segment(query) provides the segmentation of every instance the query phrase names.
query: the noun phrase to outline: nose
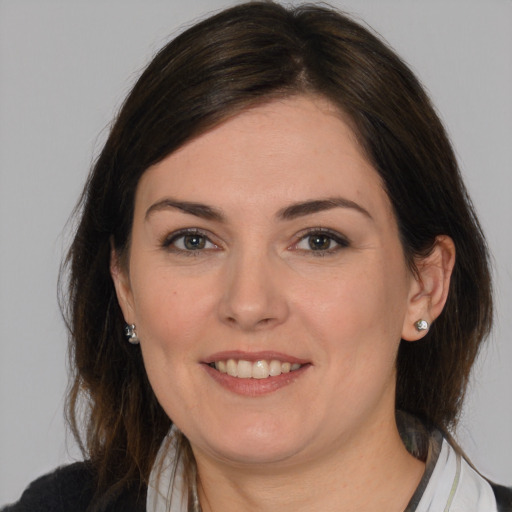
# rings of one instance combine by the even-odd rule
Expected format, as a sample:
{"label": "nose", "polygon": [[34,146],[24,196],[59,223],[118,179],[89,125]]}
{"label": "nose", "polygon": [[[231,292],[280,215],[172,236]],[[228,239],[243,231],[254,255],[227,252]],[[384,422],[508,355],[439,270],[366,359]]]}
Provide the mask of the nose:
{"label": "nose", "polygon": [[219,314],[222,322],[246,331],[251,331],[274,327],[285,321],[289,313],[288,303],[286,299],[286,288],[282,272],[277,261],[273,261],[272,255],[265,255],[260,252],[247,251],[229,259],[223,285],[223,292],[219,305]]}

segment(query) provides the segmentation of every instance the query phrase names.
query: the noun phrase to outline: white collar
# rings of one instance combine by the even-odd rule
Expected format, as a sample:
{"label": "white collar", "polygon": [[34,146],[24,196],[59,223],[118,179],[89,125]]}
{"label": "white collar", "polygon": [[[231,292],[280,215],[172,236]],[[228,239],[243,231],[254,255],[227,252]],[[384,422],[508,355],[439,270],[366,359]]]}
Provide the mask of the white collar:
{"label": "white collar", "polygon": [[466,460],[457,453],[444,438],[439,455],[424,491],[419,502],[413,512],[497,512],[497,504],[490,484],[470,466]]}
{"label": "white collar", "polygon": [[[179,439],[181,435],[177,428],[173,426],[163,441],[160,447],[150,474],[146,504],[146,512],[188,512],[189,491],[185,488],[184,475],[184,466],[182,457],[179,456],[178,449]],[[201,512],[197,496],[196,486],[194,485],[191,493],[192,499],[195,503],[194,512]]]}

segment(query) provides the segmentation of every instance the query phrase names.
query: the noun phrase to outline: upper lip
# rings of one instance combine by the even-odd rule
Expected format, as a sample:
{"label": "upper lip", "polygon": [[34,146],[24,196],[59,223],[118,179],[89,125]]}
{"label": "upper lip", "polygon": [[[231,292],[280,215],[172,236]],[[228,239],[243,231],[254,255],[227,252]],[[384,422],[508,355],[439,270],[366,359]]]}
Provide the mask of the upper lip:
{"label": "upper lip", "polygon": [[207,364],[230,359],[243,360],[254,362],[262,360],[268,360],[266,361],[277,360],[283,362],[287,362],[301,364],[301,365],[309,363],[310,361],[292,356],[287,354],[274,351],[267,351],[249,352],[236,350],[234,351],[224,351],[215,353],[209,356],[204,362]]}

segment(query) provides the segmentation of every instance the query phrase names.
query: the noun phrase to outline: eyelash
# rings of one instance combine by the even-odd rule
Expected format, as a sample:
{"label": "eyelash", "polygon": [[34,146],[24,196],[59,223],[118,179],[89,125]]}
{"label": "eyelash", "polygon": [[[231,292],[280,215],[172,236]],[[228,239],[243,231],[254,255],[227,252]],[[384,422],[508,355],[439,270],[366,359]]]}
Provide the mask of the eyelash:
{"label": "eyelash", "polygon": [[205,250],[214,250],[219,248],[218,245],[212,242],[206,233],[195,228],[190,228],[177,231],[165,237],[161,244],[162,247],[168,251],[187,256],[199,256],[205,249],[204,247],[193,249],[179,248],[174,245],[178,240],[183,239],[188,236],[191,237],[195,237],[203,239],[205,244],[212,244],[212,248],[209,247]]}
{"label": "eyelash", "polygon": [[[311,228],[300,234],[299,240],[291,248],[308,254],[315,257],[320,257],[332,255],[345,248],[349,247],[350,243],[348,239],[337,232],[324,228]],[[303,249],[298,247],[300,243],[301,243],[315,236],[319,236],[326,237],[330,243],[331,241],[335,243],[336,247],[330,247],[326,249],[315,250],[311,248],[309,249]]]}
{"label": "eyelash", "polygon": [[[346,238],[338,233],[326,228],[310,228],[299,235],[298,241],[293,244],[290,249],[303,252],[315,257],[319,257],[332,255],[343,249],[348,247],[351,243]],[[207,233],[195,228],[190,228],[177,231],[165,237],[161,243],[161,246],[168,251],[187,256],[198,256],[206,250],[214,250],[219,249],[218,245],[211,241]],[[325,237],[329,244],[333,241],[337,246],[316,250],[312,248],[310,243],[308,249],[300,248],[298,245],[315,236]],[[200,238],[204,240],[205,245],[210,244],[214,247],[207,247],[203,246],[195,249],[180,248],[175,246],[176,242],[181,239],[185,239],[187,236]]]}

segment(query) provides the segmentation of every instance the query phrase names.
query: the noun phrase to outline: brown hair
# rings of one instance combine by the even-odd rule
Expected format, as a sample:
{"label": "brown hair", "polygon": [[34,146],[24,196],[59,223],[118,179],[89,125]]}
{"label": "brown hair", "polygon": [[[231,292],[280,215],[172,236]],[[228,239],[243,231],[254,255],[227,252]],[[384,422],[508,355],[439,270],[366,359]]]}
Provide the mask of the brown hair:
{"label": "brown hair", "polygon": [[69,415],[74,434],[81,435],[80,395],[86,397],[84,449],[98,472],[100,490],[128,484],[139,486],[146,482],[160,443],[171,424],[155,398],[147,378],[139,349],[127,343],[123,333],[124,322],[109,272],[111,240],[120,255],[126,252],[130,237],[135,190],[143,172],[194,137],[240,111],[278,97],[310,93],[323,96],[347,115],[361,144],[384,183],[395,212],[405,255],[413,271],[415,258],[428,254],[440,234],[450,235],[456,245],[457,257],[446,307],[422,342],[401,343],[397,363],[397,406],[446,430],[455,425],[475,357],[490,327],[492,314],[491,287],[486,243],[459,174],[455,158],[444,128],[417,79],[395,53],[371,32],[335,10],[316,6],[284,7],[271,2],[252,2],[228,9],[193,26],[164,47],[147,67],[124,103],[90,175],[80,202],[80,221],[67,261],[69,268],[68,312],[72,363],[75,373],[69,396]]}

